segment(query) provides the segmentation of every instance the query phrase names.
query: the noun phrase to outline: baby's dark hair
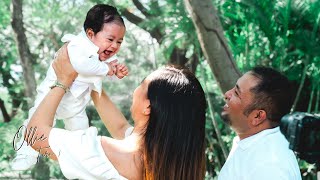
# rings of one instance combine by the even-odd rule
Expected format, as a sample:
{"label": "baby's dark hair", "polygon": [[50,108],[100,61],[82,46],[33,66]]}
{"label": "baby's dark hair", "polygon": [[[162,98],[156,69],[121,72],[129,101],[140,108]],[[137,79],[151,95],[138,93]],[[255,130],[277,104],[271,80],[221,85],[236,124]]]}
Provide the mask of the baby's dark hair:
{"label": "baby's dark hair", "polygon": [[116,23],[125,27],[124,21],[123,20],[116,8],[112,6],[104,4],[98,4],[94,6],[88,11],[84,24],[84,30],[92,29],[95,34],[102,30],[104,23]]}

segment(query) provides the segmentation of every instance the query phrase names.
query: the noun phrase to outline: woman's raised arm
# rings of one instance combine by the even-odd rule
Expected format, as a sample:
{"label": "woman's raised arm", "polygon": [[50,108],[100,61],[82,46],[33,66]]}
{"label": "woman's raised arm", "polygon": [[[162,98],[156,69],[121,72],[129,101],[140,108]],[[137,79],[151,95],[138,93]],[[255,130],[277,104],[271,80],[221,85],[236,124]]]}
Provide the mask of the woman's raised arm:
{"label": "woman's raised arm", "polygon": [[[33,115],[27,127],[25,139],[27,143],[42,154],[46,155],[53,159],[56,159],[56,156],[52,151],[49,145],[49,135],[53,125],[54,116],[58,106],[62,98],[65,93],[64,89],[58,86],[54,87],[56,88],[52,88],[42,101]],[[69,87],[77,76],[77,72],[73,68],[68,57],[66,45],[65,45],[58,51],[58,55],[53,64],[53,67],[56,73],[57,77],[57,81],[66,87]]]}
{"label": "woman's raised arm", "polygon": [[103,91],[102,92],[100,98],[98,93],[93,91],[92,90],[91,96],[96,108],[99,115],[104,124],[113,138],[119,139],[123,139],[125,135],[125,131],[130,127],[130,125],[122,113],[110,99],[107,94]]}

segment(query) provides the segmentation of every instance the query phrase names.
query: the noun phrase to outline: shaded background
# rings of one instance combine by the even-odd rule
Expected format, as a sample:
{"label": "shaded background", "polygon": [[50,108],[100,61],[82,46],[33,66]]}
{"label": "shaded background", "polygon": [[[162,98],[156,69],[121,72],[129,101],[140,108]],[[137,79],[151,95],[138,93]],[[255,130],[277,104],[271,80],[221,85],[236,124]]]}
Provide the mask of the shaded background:
{"label": "shaded background", "polygon": [[[234,133],[222,123],[220,116],[221,108],[224,104],[223,99],[223,93],[234,85],[237,79],[243,73],[257,65],[264,65],[277,69],[286,75],[294,84],[294,88],[287,91],[293,91],[296,95],[292,110],[297,111],[319,112],[320,82],[320,45],[319,41],[320,1],[316,0],[167,0],[120,0],[114,1],[99,0],[0,0],[0,143],[0,179],[64,179],[57,163],[44,158],[32,169],[24,172],[12,172],[9,167],[9,163],[13,158],[15,153],[12,147],[12,140],[19,127],[27,116],[28,109],[33,105],[36,87],[43,79],[54,54],[62,44],[60,38],[67,33],[77,34],[81,29],[87,12],[95,3],[107,3],[117,7],[125,19],[127,30],[124,42],[118,55],[120,60],[126,63],[130,70],[131,75],[118,82],[104,82],[104,88],[129,120],[132,93],[143,78],[158,67],[169,63],[173,63],[187,66],[196,74],[205,90],[209,107],[207,111],[206,132],[207,147],[206,151],[207,161],[207,168],[206,179],[215,179],[227,157]],[[100,135],[109,135],[92,105],[87,108],[90,124],[98,127]],[[300,169],[304,179],[315,179],[315,167],[299,159]],[[57,126],[63,127],[63,123],[59,120]]]}

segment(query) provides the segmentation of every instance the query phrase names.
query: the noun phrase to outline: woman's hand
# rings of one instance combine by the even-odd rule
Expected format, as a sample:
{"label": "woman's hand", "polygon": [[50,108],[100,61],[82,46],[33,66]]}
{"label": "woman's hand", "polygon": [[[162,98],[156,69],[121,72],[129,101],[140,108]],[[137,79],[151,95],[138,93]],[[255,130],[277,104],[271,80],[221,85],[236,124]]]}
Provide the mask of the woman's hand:
{"label": "woman's hand", "polygon": [[59,82],[68,87],[70,87],[72,83],[78,75],[78,74],[74,69],[72,65],[68,56],[67,48],[67,44],[65,44],[58,50],[57,55],[53,63],[53,67],[57,77],[58,82]]}

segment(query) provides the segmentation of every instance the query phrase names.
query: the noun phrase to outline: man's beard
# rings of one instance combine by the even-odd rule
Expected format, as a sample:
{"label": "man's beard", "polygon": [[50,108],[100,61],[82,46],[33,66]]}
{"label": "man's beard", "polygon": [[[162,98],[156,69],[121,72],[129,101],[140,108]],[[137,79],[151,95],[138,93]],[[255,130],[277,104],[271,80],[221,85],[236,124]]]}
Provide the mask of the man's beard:
{"label": "man's beard", "polygon": [[231,126],[231,122],[230,117],[228,113],[223,111],[221,114],[221,117],[224,123],[230,126]]}

